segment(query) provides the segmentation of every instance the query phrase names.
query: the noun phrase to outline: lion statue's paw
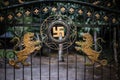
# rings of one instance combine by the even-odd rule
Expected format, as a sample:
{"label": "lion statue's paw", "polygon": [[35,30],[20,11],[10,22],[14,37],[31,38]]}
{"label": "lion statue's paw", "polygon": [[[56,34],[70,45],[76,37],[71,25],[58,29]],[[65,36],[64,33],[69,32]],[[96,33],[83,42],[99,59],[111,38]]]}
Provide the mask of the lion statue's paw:
{"label": "lion statue's paw", "polygon": [[32,65],[28,62],[24,62],[23,65],[25,66],[29,66]]}

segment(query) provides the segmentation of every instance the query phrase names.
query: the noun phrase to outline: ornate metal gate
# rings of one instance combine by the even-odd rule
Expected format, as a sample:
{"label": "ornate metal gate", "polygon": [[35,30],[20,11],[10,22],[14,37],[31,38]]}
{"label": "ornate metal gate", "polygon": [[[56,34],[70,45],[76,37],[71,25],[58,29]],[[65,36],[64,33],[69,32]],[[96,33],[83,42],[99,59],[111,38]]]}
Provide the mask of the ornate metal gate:
{"label": "ornate metal gate", "polygon": [[[58,0],[45,0],[27,1],[17,0],[19,1],[14,0],[10,1],[8,0],[6,1],[1,1],[0,12],[0,80],[119,80],[119,57],[120,49],[119,51],[120,43],[120,34],[119,36],[120,30],[119,26],[120,24],[120,13],[119,11],[104,7],[106,5],[112,8],[111,3],[107,1],[104,3],[98,1],[91,3],[84,2],[80,1]],[[104,4],[104,6],[98,4]]]}

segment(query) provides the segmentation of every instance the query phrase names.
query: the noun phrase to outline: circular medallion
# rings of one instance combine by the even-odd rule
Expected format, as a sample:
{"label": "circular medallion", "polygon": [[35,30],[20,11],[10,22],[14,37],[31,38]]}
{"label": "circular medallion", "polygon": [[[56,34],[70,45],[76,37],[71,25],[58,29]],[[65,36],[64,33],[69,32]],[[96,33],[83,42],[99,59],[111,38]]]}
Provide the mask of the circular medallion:
{"label": "circular medallion", "polygon": [[[69,28],[67,24],[63,21],[61,20],[56,20],[58,21],[53,21],[50,25],[48,30],[49,36],[51,40],[57,43],[63,43],[66,39],[67,41],[67,39],[69,36]],[[60,40],[59,41],[59,37],[61,33],[62,39]]]}
{"label": "circular medallion", "polygon": [[60,15],[54,15],[56,16],[51,16],[46,19],[45,19],[40,28],[40,32],[42,39],[42,40],[46,45],[52,49],[58,50],[59,48],[59,44],[63,44],[63,49],[65,49],[71,46],[74,42],[76,38],[77,33],[77,29],[73,22],[69,17]]}

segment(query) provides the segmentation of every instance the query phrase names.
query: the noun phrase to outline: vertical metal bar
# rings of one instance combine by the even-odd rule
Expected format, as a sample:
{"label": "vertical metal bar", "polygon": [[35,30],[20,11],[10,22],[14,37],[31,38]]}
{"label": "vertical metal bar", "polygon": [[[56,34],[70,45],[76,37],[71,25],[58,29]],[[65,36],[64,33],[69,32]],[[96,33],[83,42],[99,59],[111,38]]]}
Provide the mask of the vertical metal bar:
{"label": "vertical metal bar", "polygon": [[[58,79],[56,80],[59,80],[59,58],[56,59],[58,59],[57,63],[58,61]],[[59,57],[59,56],[58,55],[58,57]]]}
{"label": "vertical metal bar", "polygon": [[[22,16],[23,23],[22,21],[23,25],[23,27],[22,25],[23,29],[22,34],[24,34],[24,26],[25,28],[24,23],[24,16]],[[23,67],[23,80],[25,79],[24,76],[24,64]],[[23,7],[24,9],[24,6]],[[22,13],[23,15],[23,12]]]}
{"label": "vertical metal bar", "polygon": [[22,76],[23,80],[24,80],[24,66],[23,64],[22,72]]}
{"label": "vertical metal bar", "polygon": [[[103,66],[101,64],[101,75],[100,73],[101,77],[101,80],[103,80]],[[104,33],[105,35],[105,31],[103,31],[102,32],[101,36],[103,36]],[[103,28],[103,30],[105,30],[104,28],[106,28],[104,25]]]}
{"label": "vertical metal bar", "polygon": [[120,59],[120,25],[118,25],[118,30],[117,28],[118,32],[118,37],[117,35],[118,39],[118,80],[120,79],[120,75],[119,77],[120,71],[120,62],[119,64],[120,60],[119,57]]}
{"label": "vertical metal bar", "polygon": [[[41,67],[42,63],[41,65],[42,59],[41,55],[42,57],[41,53],[42,55],[43,49],[43,44],[41,43],[40,56],[40,80],[42,80],[42,65]],[[40,23],[42,23],[42,18],[40,18]],[[42,3],[39,5],[43,5],[43,1]],[[41,12],[42,12],[41,10],[40,15],[41,16],[42,16]],[[41,36],[41,40],[42,42],[42,38]]]}
{"label": "vertical metal bar", "polygon": [[93,80],[94,80],[94,63],[93,65]]}
{"label": "vertical metal bar", "polygon": [[87,70],[85,63],[86,65],[86,58],[85,54],[83,54],[84,56],[84,80],[86,80],[86,68]]}
{"label": "vertical metal bar", "polygon": [[[75,53],[75,80],[77,80],[77,53]],[[76,18],[75,21],[76,23]],[[78,6],[77,4],[76,6]],[[75,13],[74,12],[74,14],[75,14]],[[76,16],[75,15],[75,17],[76,17]]]}
{"label": "vertical metal bar", "polygon": [[[110,69],[110,73],[109,73],[109,80],[111,80],[112,77],[112,74],[111,73],[112,73],[112,67],[111,66],[112,65],[111,62],[109,64],[110,65],[110,68],[109,69]],[[111,25],[109,24],[110,30],[112,28]],[[108,34],[111,35],[111,34]],[[111,48],[109,47],[109,48]],[[110,45],[109,45],[110,46]]]}
{"label": "vertical metal bar", "polygon": [[50,51],[50,47],[49,49],[49,80],[51,80],[51,58]]}
{"label": "vertical metal bar", "polygon": [[[33,59],[32,54],[30,58],[31,64],[31,69],[30,67],[31,73],[31,80],[33,80],[33,69],[32,71],[33,67],[32,63],[33,65],[32,60],[33,60],[32,57]],[[31,25],[32,23],[31,27],[33,27],[33,13],[31,13],[32,21],[32,22]],[[32,11],[33,9],[33,4],[32,6]]]}
{"label": "vertical metal bar", "polygon": [[68,47],[67,49],[67,65],[66,76],[66,80],[70,80],[68,78],[68,73],[69,69],[68,71],[68,64],[69,66],[68,62],[69,64],[68,60],[68,56],[69,52],[68,51]]}
{"label": "vertical metal bar", "polygon": [[75,80],[77,80],[77,54],[75,52]]}
{"label": "vertical metal bar", "polygon": [[[93,28],[94,32],[93,35],[94,33],[94,40],[95,46],[94,48],[97,52],[97,39],[96,41],[97,37],[97,33],[96,28],[98,26],[93,24],[94,30]],[[94,73],[95,68],[95,66],[94,68],[95,64],[93,64],[93,80],[94,80],[94,79],[95,71]],[[96,20],[94,16],[92,19],[93,23],[97,21]],[[94,8],[93,10],[92,10],[94,14],[95,12]],[[93,15],[93,14],[92,13],[92,15]]]}
{"label": "vertical metal bar", "polygon": [[114,28],[113,40],[114,39],[113,47],[114,51],[114,57],[116,65],[117,66],[118,66],[117,53],[117,48],[116,47],[117,41],[116,37],[117,37],[116,33],[117,35],[116,30],[116,25]]}
{"label": "vertical metal bar", "polygon": [[[49,47],[49,80],[51,80],[51,51]],[[49,1],[49,5],[50,7],[50,3]],[[50,13],[49,14],[50,16]]]}
{"label": "vertical metal bar", "polygon": [[[69,60],[69,49],[67,47],[67,74],[66,72],[67,76],[66,74],[66,79],[69,80],[69,71],[68,73],[69,69],[68,66],[69,66],[68,62],[69,64],[68,60],[69,62],[68,58]],[[69,7],[69,5],[66,6]],[[68,16],[68,11],[67,14]],[[68,23],[67,22],[67,24],[68,24]]]}
{"label": "vertical metal bar", "polygon": [[[111,66],[110,66],[110,75],[109,75],[109,80],[111,80],[111,77],[112,75],[111,75]],[[111,64],[110,64],[111,65]]]}
{"label": "vertical metal bar", "polygon": [[119,75],[117,74],[118,72],[118,58],[117,45],[117,28],[116,30],[117,26],[114,26],[114,30],[113,33],[114,31],[113,37],[114,41],[113,46],[114,53],[114,57],[116,69],[116,78],[117,80]]}
{"label": "vertical metal bar", "polygon": [[[42,57],[41,57],[42,55],[41,55],[43,50],[43,47],[42,46],[44,45],[41,43],[41,49],[40,49],[40,80],[42,80],[41,76],[42,77],[42,74],[41,74],[42,73],[42,66],[41,66],[42,64],[41,63],[42,62],[42,59],[41,59]],[[40,23],[42,23],[42,18],[40,18]],[[40,4],[41,7],[43,3]],[[40,13],[40,16],[42,16],[42,14]],[[42,37],[41,37],[41,41],[42,41]],[[41,25],[40,25],[41,26]],[[40,32],[41,33],[41,32]],[[41,35],[41,34],[40,34]]]}
{"label": "vertical metal bar", "polygon": [[[94,28],[94,43],[95,43],[95,47],[94,48],[95,48],[95,50],[97,51],[97,32],[95,31],[95,28]],[[94,26],[95,27],[95,26]]]}
{"label": "vertical metal bar", "polygon": [[41,47],[40,54],[40,80],[41,80],[41,64],[42,66],[41,62],[41,57],[42,59],[41,55],[43,47],[42,49]]}
{"label": "vertical metal bar", "polygon": [[[109,30],[109,45],[110,47],[108,48],[111,48],[111,41],[112,43],[114,42],[110,39],[113,37],[110,36],[114,36],[112,34],[114,33],[111,34],[112,27],[110,23],[109,22],[109,26],[107,27],[111,28]],[[110,63],[110,80],[112,80],[112,66],[111,68],[112,63]],[[102,80],[103,80],[103,79],[102,78]]]}
{"label": "vertical metal bar", "polygon": [[[14,80],[15,80],[15,66],[13,70],[14,72]],[[15,31],[15,27],[14,25],[14,29]],[[15,61],[15,57],[14,55],[14,59]]]}
{"label": "vertical metal bar", "polygon": [[[7,67],[6,63],[7,65],[6,58],[6,48],[7,50],[6,46],[7,48],[6,44],[6,40],[7,42],[6,37],[6,33],[5,36],[5,57],[4,55],[5,61],[5,65],[4,63],[5,67],[4,70],[5,68],[5,80],[7,80],[6,75],[7,77],[7,68],[6,65]],[[7,22],[5,20],[5,33],[7,29]],[[7,9],[5,13],[7,14],[7,13]],[[5,16],[7,19],[7,15]]]}
{"label": "vertical metal bar", "polygon": [[117,34],[118,42],[118,80],[120,80],[120,75],[119,77],[120,71],[120,62],[119,64],[120,60],[119,57],[120,59],[120,25],[116,26],[118,27],[117,32],[118,30],[118,36]]}
{"label": "vertical metal bar", "polygon": [[[86,80],[86,64],[85,66],[86,60],[86,56],[83,52],[84,60],[84,80]],[[85,12],[84,10],[83,15],[83,23],[84,23],[83,27],[87,27],[85,25],[85,21],[86,15],[84,14]]]}
{"label": "vertical metal bar", "polygon": [[[101,71],[100,76],[101,74],[101,80],[103,80],[104,76],[103,74],[104,72],[102,64],[101,66]],[[104,28],[105,26],[102,27]],[[103,32],[104,34],[104,31]],[[103,36],[103,35],[102,34],[102,36]],[[104,29],[103,29],[103,30],[104,30]]]}
{"label": "vertical metal bar", "polygon": [[[14,80],[17,79],[15,78],[16,77],[16,70],[15,70],[15,66],[13,70],[14,73],[13,73],[14,74]],[[16,55],[14,54],[15,55],[14,57],[14,60],[15,60]],[[13,27],[15,32],[15,26]],[[17,24],[15,22],[13,24]],[[14,35],[14,37],[16,36]],[[15,13],[14,13],[15,14]],[[14,53],[14,52],[13,52]]]}
{"label": "vertical metal bar", "polygon": [[86,58],[85,54],[83,54],[84,58],[84,80],[86,80],[86,64],[85,66],[86,62]]}
{"label": "vertical metal bar", "polygon": [[112,39],[113,33],[111,33],[112,29],[112,27],[110,23],[109,24],[108,28],[109,27],[110,28],[109,33],[109,46],[111,49],[111,42],[113,42]]}
{"label": "vertical metal bar", "polygon": [[103,72],[104,74],[103,66],[101,64],[101,80],[105,79],[104,78]]}
{"label": "vertical metal bar", "polygon": [[33,80],[33,72],[32,68],[34,68],[32,66],[32,54],[30,58],[31,58],[30,60],[31,62],[31,80]]}

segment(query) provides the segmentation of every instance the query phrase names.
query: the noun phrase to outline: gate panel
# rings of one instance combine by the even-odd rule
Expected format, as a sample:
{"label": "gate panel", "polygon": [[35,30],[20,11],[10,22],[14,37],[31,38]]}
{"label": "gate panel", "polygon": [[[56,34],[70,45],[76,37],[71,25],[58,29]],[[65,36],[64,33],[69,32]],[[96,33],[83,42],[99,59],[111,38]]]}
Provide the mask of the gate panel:
{"label": "gate panel", "polygon": [[3,1],[0,10],[0,74],[0,80],[119,80],[119,55],[120,51],[119,48],[120,38],[119,32],[120,34],[119,22],[120,24],[120,13],[119,11],[94,5],[90,3],[79,1],[68,1],[70,0],[65,1],[61,0],[51,1],[48,0],[44,1],[32,1],[24,2],[21,0],[19,0],[18,3],[14,1],[11,2]]}

